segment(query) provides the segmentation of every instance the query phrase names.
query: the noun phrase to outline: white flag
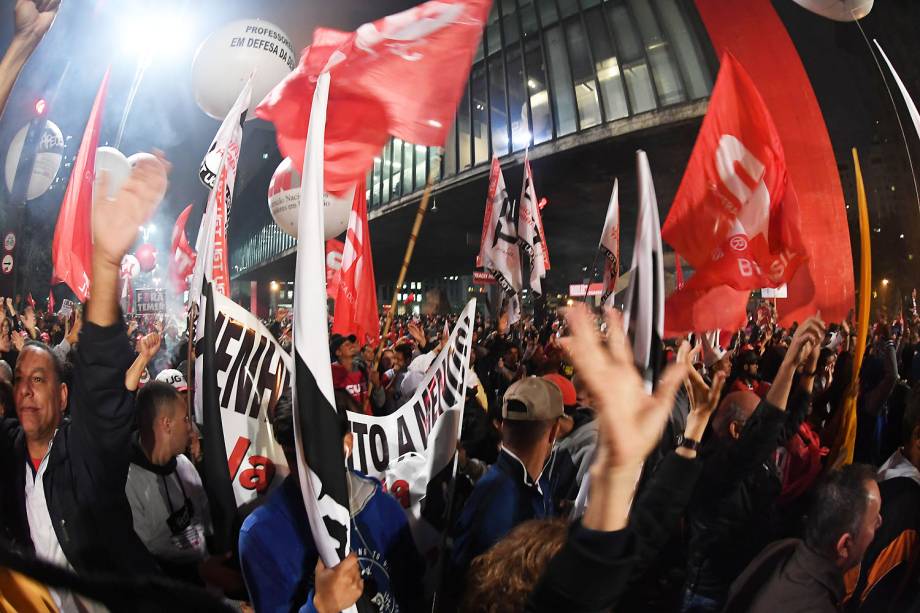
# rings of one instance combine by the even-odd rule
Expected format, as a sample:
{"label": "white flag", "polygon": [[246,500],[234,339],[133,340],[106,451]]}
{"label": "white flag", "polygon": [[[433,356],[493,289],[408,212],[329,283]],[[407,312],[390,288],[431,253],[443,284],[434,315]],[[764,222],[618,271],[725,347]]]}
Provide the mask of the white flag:
{"label": "white flag", "polygon": [[296,258],[293,337],[294,347],[293,410],[299,481],[314,541],[325,565],[331,569],[350,553],[350,509],[343,444],[336,414],[328,344],[323,215],[324,138],[330,77],[327,72],[318,77],[310,115],[301,186],[301,204],[298,216],[298,241]]}
{"label": "white flag", "polygon": [[[242,139],[242,126],[251,100],[251,77],[244,85],[234,104],[223,121],[201,165],[200,178],[210,190],[207,206],[201,222],[196,240],[197,258],[189,291],[189,305],[198,303],[205,280],[215,282],[215,290],[228,296],[230,290],[227,286],[229,267],[227,237],[227,221],[232,199]],[[222,189],[214,189],[215,185],[220,185]]]}
{"label": "white flag", "polygon": [[618,190],[618,182],[616,178],[610,199],[603,229],[599,244],[599,249],[604,259],[603,282],[603,291],[602,300],[607,306],[612,307],[615,288],[619,275],[619,254],[620,232]]}
{"label": "white flag", "polygon": [[498,157],[493,156],[488,193],[478,264],[484,267],[496,280],[502,289],[509,313],[509,324],[513,324],[520,320],[520,292],[522,288],[522,277],[520,255],[516,229],[517,221],[514,216],[513,206],[508,196]]}
{"label": "white flag", "polygon": [[535,192],[531,167],[525,151],[524,173],[519,210],[518,227],[519,241],[522,249],[529,259],[530,269],[529,282],[530,290],[542,295],[541,279],[545,278],[546,272],[550,267],[542,220]]}
{"label": "white flag", "polygon": [[895,80],[898,86],[908,110],[910,116],[919,137],[920,137],[920,114],[916,105],[909,94],[903,82],[877,40],[873,39]]}
{"label": "white flag", "polygon": [[630,336],[637,367],[644,373],[648,390],[654,387],[660,367],[664,321],[664,284],[661,234],[657,201],[647,157],[644,151],[637,150],[637,170],[639,193],[639,207],[629,284],[626,291],[624,318],[624,325]]}

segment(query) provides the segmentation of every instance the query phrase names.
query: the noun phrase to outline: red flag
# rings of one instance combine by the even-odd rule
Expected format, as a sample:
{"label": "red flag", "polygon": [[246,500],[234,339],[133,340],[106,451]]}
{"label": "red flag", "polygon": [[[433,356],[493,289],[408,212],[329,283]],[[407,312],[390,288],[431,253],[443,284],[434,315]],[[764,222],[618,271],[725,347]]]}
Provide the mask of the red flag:
{"label": "red flag", "polygon": [[345,245],[346,244],[336,239],[330,239],[325,242],[326,265],[326,282],[327,298],[336,300],[341,274],[342,262]]}
{"label": "red flag", "polygon": [[55,301],[54,300],[53,290],[49,288],[49,295],[47,309],[48,314],[53,314],[54,312]]}
{"label": "red flag", "polygon": [[32,296],[31,292],[29,292],[26,299],[28,305],[33,308],[34,311],[36,304],[34,299]]}
{"label": "red flag", "polygon": [[339,194],[364,176],[390,135],[418,145],[442,146],[451,127],[492,0],[436,0],[362,26],[353,33],[320,28],[315,31],[311,46],[304,50],[299,66],[269,94],[256,110],[256,115],[275,124],[278,146],[283,155],[292,158],[295,168],[302,168],[310,108],[317,77],[322,72],[329,71],[331,79],[325,134],[325,191]]}
{"label": "red flag", "polygon": [[785,158],[778,134],[766,106],[750,78],[734,57],[727,52],[722,58],[722,66],[710,100],[710,104],[672,208],[662,230],[663,238],[696,269],[696,274],[667,300],[666,335],[715,329],[734,330],[745,319],[744,307],[751,290],[782,285],[789,280],[806,258],[800,235],[797,202],[786,173]]}
{"label": "red flag", "polygon": [[169,279],[176,294],[182,294],[189,286],[187,278],[193,272],[197,254],[188,242],[185,230],[187,220],[194,206],[190,203],[178,217],[172,233],[171,248],[171,258],[169,264]]}
{"label": "red flag", "polygon": [[64,282],[73,290],[80,302],[88,300],[91,280],[93,183],[95,178],[95,158],[109,78],[109,69],[104,76],[91,111],[81,144],[74,162],[73,169],[60,209],[52,245],[53,268],[52,283]]}
{"label": "red flag", "polygon": [[368,342],[374,344],[378,342],[380,334],[376,295],[376,286],[367,216],[366,189],[363,181],[357,185],[342,258],[339,284],[337,292],[332,332],[346,335],[354,333],[361,344]]}

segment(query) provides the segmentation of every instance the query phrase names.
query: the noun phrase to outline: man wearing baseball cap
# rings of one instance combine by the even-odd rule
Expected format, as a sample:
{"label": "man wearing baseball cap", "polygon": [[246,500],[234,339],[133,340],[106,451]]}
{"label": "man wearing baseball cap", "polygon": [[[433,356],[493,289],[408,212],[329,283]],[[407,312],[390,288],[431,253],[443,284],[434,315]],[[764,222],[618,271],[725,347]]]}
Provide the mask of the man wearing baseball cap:
{"label": "man wearing baseball cap", "polygon": [[454,543],[453,562],[458,578],[464,576],[471,560],[490,548],[513,528],[524,521],[549,517],[554,515],[549,485],[543,473],[559,431],[559,419],[563,414],[563,398],[559,387],[544,379],[532,376],[520,380],[510,386],[504,396],[502,408],[502,444],[498,460],[477,483],[465,505],[454,529]]}

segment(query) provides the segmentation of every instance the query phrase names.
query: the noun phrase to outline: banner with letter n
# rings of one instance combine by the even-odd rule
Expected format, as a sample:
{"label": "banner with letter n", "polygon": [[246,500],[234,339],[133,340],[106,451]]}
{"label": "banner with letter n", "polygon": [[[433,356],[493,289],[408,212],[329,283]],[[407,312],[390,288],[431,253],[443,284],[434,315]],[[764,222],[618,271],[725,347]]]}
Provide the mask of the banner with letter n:
{"label": "banner with letter n", "polygon": [[423,554],[427,546],[437,544],[438,532],[422,520],[426,495],[431,480],[449,466],[456,450],[465,399],[465,383],[469,365],[476,311],[476,299],[466,305],[445,345],[430,366],[412,398],[390,416],[376,417],[353,413],[349,414],[354,441],[349,464],[351,468],[380,479],[390,493],[396,497],[406,511],[418,546]]}
{"label": "banner with letter n", "polygon": [[[199,316],[199,333],[195,339],[195,370],[196,392],[194,397],[197,420],[202,421],[204,393],[201,387],[209,374],[216,379],[216,402],[219,406],[227,466],[237,507],[251,503],[281,481],[289,472],[282,450],[273,437],[270,420],[280,396],[290,385],[291,359],[257,317],[218,292],[212,292],[213,314],[211,321],[205,320],[211,309],[203,308]],[[213,373],[204,373],[205,355],[212,353]],[[209,327],[214,341],[206,343],[205,327]]]}

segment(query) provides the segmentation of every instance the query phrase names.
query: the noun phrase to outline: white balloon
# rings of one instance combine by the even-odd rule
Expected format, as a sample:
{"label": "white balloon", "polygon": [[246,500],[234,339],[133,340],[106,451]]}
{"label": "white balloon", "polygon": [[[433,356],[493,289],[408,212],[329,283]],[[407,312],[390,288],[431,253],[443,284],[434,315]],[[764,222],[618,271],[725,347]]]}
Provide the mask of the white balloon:
{"label": "white balloon", "polygon": [[137,258],[131,254],[127,254],[122,258],[121,267],[122,275],[132,278],[136,277],[140,272],[140,264]]}
{"label": "white balloon", "polygon": [[95,170],[94,191],[99,186],[103,173],[106,172],[108,176],[108,197],[114,197],[117,193],[131,172],[131,165],[126,157],[118,150],[113,147],[106,146],[97,148],[95,159]]}
{"label": "white balloon", "polygon": [[[39,141],[32,171],[26,191],[26,200],[33,200],[46,192],[54,180],[61,165],[64,148],[63,136],[58,126],[50,121],[46,121],[45,128]],[[5,179],[8,190],[12,192],[16,171],[19,164],[29,125],[27,124],[20,129],[11,141],[6,158],[5,171]]]}
{"label": "white balloon", "polygon": [[144,159],[149,159],[156,160],[157,158],[152,154],[145,152],[139,152],[127,157],[128,162],[132,170],[136,164],[140,161]]}
{"label": "white balloon", "polygon": [[[272,216],[278,226],[286,233],[297,239],[297,226],[300,202],[301,174],[294,168],[291,158],[285,158],[279,165],[272,177],[268,191],[268,201]],[[324,192],[324,233],[325,239],[335,238],[344,232],[347,228],[354,197],[354,187],[340,198]]]}
{"label": "white balloon", "polygon": [[231,22],[210,35],[199,47],[193,62],[192,73],[194,95],[199,106],[208,115],[217,119],[223,119],[229,111],[253,70],[252,98],[247,119],[254,117],[252,111],[273,88],[297,66],[298,58],[287,35],[277,26],[267,21],[246,19]]}
{"label": "white balloon", "polygon": [[835,21],[847,22],[859,20],[869,14],[873,7],[874,0],[793,0],[797,4],[814,13]]}

